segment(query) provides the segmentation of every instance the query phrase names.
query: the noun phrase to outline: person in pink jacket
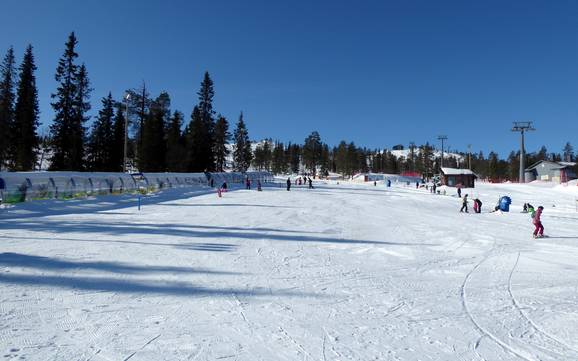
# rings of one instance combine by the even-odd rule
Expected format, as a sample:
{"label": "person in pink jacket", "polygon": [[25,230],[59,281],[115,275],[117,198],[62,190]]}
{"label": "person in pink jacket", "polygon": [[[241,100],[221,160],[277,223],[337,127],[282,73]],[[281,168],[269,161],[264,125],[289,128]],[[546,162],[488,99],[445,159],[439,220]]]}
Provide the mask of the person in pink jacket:
{"label": "person in pink jacket", "polygon": [[543,206],[539,206],[537,210],[533,216],[533,224],[535,225],[535,229],[533,233],[534,238],[542,238],[543,236],[544,228],[541,222],[541,215],[543,210]]}

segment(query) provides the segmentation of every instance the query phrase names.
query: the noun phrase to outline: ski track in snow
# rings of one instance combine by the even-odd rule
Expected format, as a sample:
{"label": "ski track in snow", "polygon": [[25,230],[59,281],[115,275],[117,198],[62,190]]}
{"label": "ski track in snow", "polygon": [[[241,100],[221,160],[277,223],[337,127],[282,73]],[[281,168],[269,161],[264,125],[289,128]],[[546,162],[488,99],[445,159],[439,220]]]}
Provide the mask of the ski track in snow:
{"label": "ski track in snow", "polygon": [[[127,197],[120,208],[109,198],[102,202],[75,202],[68,213],[61,206],[55,214],[37,209],[33,203],[0,210],[0,355],[5,359],[50,360],[260,360],[542,360],[578,360],[578,343],[573,337],[578,325],[578,231],[572,189],[553,189],[523,185],[481,185],[468,193],[482,198],[486,210],[500,195],[509,194],[515,202],[511,213],[459,214],[460,200],[453,196],[441,196],[396,184],[391,188],[345,183],[339,185],[318,183],[315,189],[267,187],[261,192],[234,190],[219,198],[209,192],[170,191],[144,200],[141,213]],[[522,202],[545,205],[544,222],[549,238],[535,241],[528,236],[533,229],[526,214],[517,213]],[[34,216],[21,215],[19,208],[34,207]]]}

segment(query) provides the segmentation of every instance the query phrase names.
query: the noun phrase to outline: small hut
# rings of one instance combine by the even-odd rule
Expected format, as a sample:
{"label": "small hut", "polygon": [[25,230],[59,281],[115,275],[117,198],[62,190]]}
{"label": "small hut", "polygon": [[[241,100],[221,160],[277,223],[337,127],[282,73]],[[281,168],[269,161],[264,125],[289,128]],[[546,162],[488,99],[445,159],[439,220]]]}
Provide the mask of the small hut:
{"label": "small hut", "polygon": [[441,168],[442,176],[442,184],[450,187],[475,188],[475,179],[479,177],[472,171],[468,169],[445,168]]}
{"label": "small hut", "polygon": [[543,160],[540,160],[529,167],[525,169],[525,179],[527,183],[535,180],[559,182],[562,183],[577,178],[574,168],[576,163],[572,162],[555,162]]}

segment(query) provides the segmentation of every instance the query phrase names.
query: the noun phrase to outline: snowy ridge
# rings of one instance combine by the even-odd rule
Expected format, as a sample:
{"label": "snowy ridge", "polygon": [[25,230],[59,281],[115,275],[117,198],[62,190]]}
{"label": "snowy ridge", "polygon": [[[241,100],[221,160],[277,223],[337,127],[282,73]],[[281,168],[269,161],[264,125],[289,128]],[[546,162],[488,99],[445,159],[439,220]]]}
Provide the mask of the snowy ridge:
{"label": "snowy ridge", "polygon": [[[411,157],[411,153],[410,149],[405,149],[403,150],[390,150],[391,154],[395,156],[395,157],[399,159],[401,158],[408,159]],[[464,160],[464,157],[461,155],[456,153],[452,153],[444,152],[444,158],[447,157],[451,157],[455,158],[460,162]],[[442,156],[441,151],[437,150],[433,150],[432,153],[434,158],[437,158]],[[416,156],[420,154],[420,149],[416,147],[415,152]]]}

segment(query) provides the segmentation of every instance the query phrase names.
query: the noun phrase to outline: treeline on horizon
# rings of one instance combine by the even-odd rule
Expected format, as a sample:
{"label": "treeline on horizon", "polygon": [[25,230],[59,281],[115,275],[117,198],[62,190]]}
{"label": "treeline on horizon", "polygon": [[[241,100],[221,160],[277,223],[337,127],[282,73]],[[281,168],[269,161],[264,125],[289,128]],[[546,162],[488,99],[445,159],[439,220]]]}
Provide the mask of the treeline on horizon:
{"label": "treeline on horizon", "polygon": [[[145,172],[193,172],[234,170],[245,171],[251,167],[279,174],[304,172],[325,175],[330,172],[350,176],[360,172],[391,173],[415,172],[427,177],[440,172],[441,160],[429,143],[420,146],[410,145],[408,155],[400,158],[387,149],[369,149],[344,141],[332,147],[322,141],[318,132],[314,131],[300,144],[287,144],[269,139],[261,142],[252,150],[247,128],[241,111],[232,135],[229,130],[229,121],[213,109],[214,85],[209,73],[205,73],[198,92],[198,103],[193,107],[189,120],[179,111],[171,111],[170,95],[164,91],[152,98],[144,83],[140,88],[128,90],[124,98],[118,101],[110,93],[102,99],[99,111],[89,129],[85,126],[89,120],[91,86],[86,65],[78,62],[76,47],[78,42],[73,31],[69,36],[55,73],[58,86],[51,95],[54,114],[48,135],[38,136],[39,114],[33,47],[28,45],[17,73],[13,48],[8,49],[0,69],[0,169],[15,171],[36,171],[45,160],[50,163],[49,171],[123,171],[125,132],[125,120],[128,114],[127,157],[130,163],[129,168]],[[469,168],[485,178],[516,181],[518,177],[520,153],[512,151],[506,159],[500,159],[497,153],[491,152],[486,156],[481,152],[473,154],[459,153],[461,157],[444,156],[444,166]],[[567,141],[561,153],[550,153],[544,146],[537,152],[527,154],[527,165],[540,160],[576,161],[572,145]],[[227,145],[232,141],[232,164],[226,163],[231,151]]]}

